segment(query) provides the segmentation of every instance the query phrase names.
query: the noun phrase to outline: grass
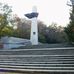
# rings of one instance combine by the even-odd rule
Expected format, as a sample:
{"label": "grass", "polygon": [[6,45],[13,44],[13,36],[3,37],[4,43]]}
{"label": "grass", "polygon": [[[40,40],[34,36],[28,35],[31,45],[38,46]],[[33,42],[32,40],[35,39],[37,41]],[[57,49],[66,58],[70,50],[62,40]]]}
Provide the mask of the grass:
{"label": "grass", "polygon": [[20,74],[22,73],[18,73],[6,72],[0,72],[0,74]]}
{"label": "grass", "polygon": [[42,72],[23,72],[25,73],[17,72],[0,72],[0,74],[74,74],[74,72],[44,72],[46,73]]}

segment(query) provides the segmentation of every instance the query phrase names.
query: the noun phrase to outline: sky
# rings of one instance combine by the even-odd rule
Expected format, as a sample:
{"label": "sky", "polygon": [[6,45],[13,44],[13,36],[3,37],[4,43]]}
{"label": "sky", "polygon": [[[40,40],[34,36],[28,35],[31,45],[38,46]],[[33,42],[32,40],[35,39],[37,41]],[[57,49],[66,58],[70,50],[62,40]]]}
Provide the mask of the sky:
{"label": "sky", "polygon": [[12,6],[13,13],[18,15],[20,17],[24,18],[25,17],[24,14],[32,12],[32,7],[35,6],[37,7],[37,10],[39,14],[38,19],[39,20],[43,21],[47,26],[52,24],[53,23],[57,23],[58,25],[65,26],[69,23],[69,16],[70,8],[71,7],[67,6],[67,1],[69,0],[0,0],[0,2],[5,3],[9,4],[8,5]]}

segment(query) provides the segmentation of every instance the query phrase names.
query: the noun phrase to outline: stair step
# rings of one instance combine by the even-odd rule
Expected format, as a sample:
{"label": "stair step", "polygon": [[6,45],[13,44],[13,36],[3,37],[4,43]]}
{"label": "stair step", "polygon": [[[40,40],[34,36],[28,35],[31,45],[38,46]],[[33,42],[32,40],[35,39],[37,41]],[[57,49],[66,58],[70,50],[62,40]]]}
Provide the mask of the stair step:
{"label": "stair step", "polygon": [[0,65],[4,65],[5,67],[5,65],[12,66],[28,66],[41,67],[74,67],[74,64],[27,64],[15,63],[0,63]]}
{"label": "stair step", "polygon": [[11,68],[24,69],[37,69],[50,70],[74,70],[74,67],[40,67],[34,66],[36,67],[32,66],[16,66],[4,65],[0,65],[0,68]]}

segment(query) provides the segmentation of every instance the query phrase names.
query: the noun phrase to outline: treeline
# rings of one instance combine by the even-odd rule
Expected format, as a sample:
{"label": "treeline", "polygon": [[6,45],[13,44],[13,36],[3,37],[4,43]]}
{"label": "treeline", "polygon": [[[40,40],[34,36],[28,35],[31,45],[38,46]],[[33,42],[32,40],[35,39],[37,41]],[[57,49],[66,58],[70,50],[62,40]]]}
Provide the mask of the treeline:
{"label": "treeline", "polygon": [[[31,21],[26,19],[27,18],[20,18],[16,15],[15,14],[13,18],[11,15],[12,10],[11,7],[6,4],[4,4],[0,3],[0,11],[2,11],[0,14],[0,37],[7,36],[11,36],[23,38],[28,39],[30,39],[31,25]],[[68,27],[63,28],[65,27],[57,26],[57,24],[55,23],[50,24],[52,25],[46,26],[47,25],[42,22],[43,21],[38,20],[38,36],[39,42],[46,43],[65,43],[66,42],[73,41],[74,37],[72,36],[70,36],[71,34],[71,31],[69,36],[69,30],[72,28],[69,29]],[[74,30],[72,29],[73,30],[73,34],[74,34]],[[72,23],[74,22],[69,22]],[[72,40],[71,39],[72,37]]]}
{"label": "treeline", "polygon": [[[54,23],[47,27],[42,21],[38,21],[38,36],[39,42],[46,43],[59,43],[68,42],[68,38],[65,32],[64,33],[64,28],[60,26],[56,26],[58,25]],[[19,17],[15,15],[13,19],[10,21],[12,26],[10,27],[9,28],[10,35],[8,32],[8,36],[20,37],[21,38],[30,39],[31,25],[31,21],[29,20],[24,19],[26,18],[22,19],[24,18],[19,18]],[[6,36],[7,33],[3,34]]]}

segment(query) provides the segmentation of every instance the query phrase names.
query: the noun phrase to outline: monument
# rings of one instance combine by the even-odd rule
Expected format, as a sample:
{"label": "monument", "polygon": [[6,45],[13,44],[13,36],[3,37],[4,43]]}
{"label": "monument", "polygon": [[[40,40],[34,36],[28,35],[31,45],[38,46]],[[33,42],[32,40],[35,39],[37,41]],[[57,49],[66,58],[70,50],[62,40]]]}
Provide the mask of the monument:
{"label": "monument", "polygon": [[33,46],[34,45],[38,45],[38,32],[37,19],[38,16],[37,9],[35,6],[32,8],[32,13],[25,14],[26,17],[30,19],[31,19],[31,31],[30,40]]}

